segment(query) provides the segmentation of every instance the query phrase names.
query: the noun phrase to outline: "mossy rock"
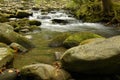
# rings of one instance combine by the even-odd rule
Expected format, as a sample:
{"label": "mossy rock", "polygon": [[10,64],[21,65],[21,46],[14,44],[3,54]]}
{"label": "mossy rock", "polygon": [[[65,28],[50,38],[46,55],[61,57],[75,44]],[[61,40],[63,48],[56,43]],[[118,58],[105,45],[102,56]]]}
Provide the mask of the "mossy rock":
{"label": "mossy rock", "polygon": [[1,23],[6,22],[10,21],[9,20],[8,18],[1,16],[0,17],[0,21]]}
{"label": "mossy rock", "polygon": [[30,25],[34,25],[39,26],[41,25],[41,22],[36,20],[30,20],[29,23]]}
{"label": "mossy rock", "polygon": [[2,42],[8,44],[12,44],[10,43],[15,42],[23,46],[28,49],[33,48],[34,45],[33,45],[31,41],[28,40],[28,39],[21,35],[13,31],[13,27],[7,24],[1,23],[0,26],[0,42]]}
{"label": "mossy rock", "polygon": [[14,29],[12,26],[6,23],[0,23],[0,31],[3,32],[7,31],[8,30],[13,31]]}
{"label": "mossy rock", "polygon": [[[23,36],[13,31],[7,31],[3,33],[0,33],[0,37],[1,37],[0,41],[6,43],[7,44],[11,44],[9,43],[15,42],[23,46],[28,49],[30,49],[34,47],[34,46],[31,41],[26,38]],[[12,35],[12,36],[11,37],[11,35]]]}
{"label": "mossy rock", "polygon": [[29,12],[22,10],[24,11],[17,11],[16,16],[18,18],[22,18],[29,17],[31,14]]}
{"label": "mossy rock", "polygon": [[11,49],[9,48],[4,47],[0,47],[0,68],[6,65],[9,66],[7,64],[12,61],[13,57],[13,53]]}
{"label": "mossy rock", "polygon": [[91,44],[89,43],[90,44],[81,45],[71,48],[66,51],[65,52],[62,56],[61,59],[62,64],[65,69],[70,71],[73,72],[87,74],[96,74],[94,75],[99,74],[97,75],[104,74],[115,74],[120,73],[119,69],[120,63],[119,65],[120,57],[119,59],[120,53],[120,49],[119,51],[120,43],[119,45],[120,41],[120,36],[115,36],[110,38],[109,38],[102,41],[96,42]]}
{"label": "mossy rock", "polygon": [[0,42],[0,47],[8,47],[8,45],[4,43]]}
{"label": "mossy rock", "polygon": [[28,29],[30,31],[36,30],[40,30],[40,27],[37,27],[41,25],[41,22],[34,20],[30,20],[26,18],[21,19],[16,21],[13,21],[9,22],[10,25],[14,27],[14,31],[19,32],[23,29]]}
{"label": "mossy rock", "polygon": [[59,47],[63,46],[63,43],[65,39],[69,36],[70,36],[70,33],[63,33],[59,35],[52,39],[49,44],[50,47]]}
{"label": "mossy rock", "polygon": [[79,32],[81,33],[76,33],[70,36],[66,39],[65,40],[63,43],[66,48],[70,48],[76,46],[77,46],[84,40],[94,38],[104,38],[102,36],[89,32]]}

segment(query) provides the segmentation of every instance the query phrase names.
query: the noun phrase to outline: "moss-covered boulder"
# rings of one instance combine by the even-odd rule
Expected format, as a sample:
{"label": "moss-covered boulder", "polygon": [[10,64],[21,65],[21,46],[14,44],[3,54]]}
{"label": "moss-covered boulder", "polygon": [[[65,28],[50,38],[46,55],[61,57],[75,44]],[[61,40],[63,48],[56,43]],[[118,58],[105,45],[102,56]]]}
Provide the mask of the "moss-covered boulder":
{"label": "moss-covered boulder", "polygon": [[39,26],[41,25],[41,22],[34,20],[30,20],[26,18],[22,18],[24,19],[20,19],[16,21],[13,21],[9,22],[10,25],[14,27],[14,31],[19,32],[27,32],[35,30],[41,30]]}
{"label": "moss-covered boulder", "polygon": [[41,25],[41,22],[36,20],[30,20],[29,23],[30,25],[34,25],[39,26]]}
{"label": "moss-covered boulder", "polygon": [[13,27],[8,24],[4,23],[0,23],[0,31],[3,32],[7,31],[8,30],[13,31],[15,29]]}
{"label": "moss-covered boulder", "polygon": [[22,10],[18,10],[16,13],[16,17],[19,18],[23,18],[28,17],[33,14],[29,13],[29,11]]}
{"label": "moss-covered boulder", "polygon": [[8,44],[12,44],[10,43],[15,42],[23,46],[28,49],[35,47],[34,46],[31,41],[28,40],[28,39],[21,35],[13,31],[13,27],[9,25],[5,24],[4,26],[4,24],[0,24],[0,42],[2,42]]}
{"label": "moss-covered boulder", "polygon": [[120,48],[119,50],[120,46],[120,36],[114,36],[116,37],[109,38],[102,41],[97,42],[90,44],[80,45],[76,47],[74,47],[68,50],[62,55],[61,60],[62,63],[64,68],[70,71],[75,72],[89,74],[111,74],[120,73],[120,68],[119,70],[120,64],[119,65],[120,59]]}
{"label": "moss-covered boulder", "polygon": [[102,38],[102,36],[89,32],[79,32],[81,33],[76,33],[72,35],[65,39],[64,43],[63,43],[66,48],[70,48],[76,46],[77,46],[84,40],[94,38]]}
{"label": "moss-covered boulder", "polygon": [[33,80],[68,80],[70,77],[70,75],[65,71],[61,69],[58,69],[50,65],[46,64],[38,63],[40,64],[35,64],[26,66],[21,69],[21,75],[22,79],[26,79],[24,80],[29,79],[33,78],[31,79]]}
{"label": "moss-covered boulder", "polygon": [[8,66],[7,64],[13,60],[13,53],[11,49],[6,47],[0,47],[0,68],[7,65]]}
{"label": "moss-covered boulder", "polygon": [[65,39],[69,36],[70,36],[70,33],[63,33],[59,35],[52,39],[49,44],[50,47],[59,47],[63,46],[63,43]]}
{"label": "moss-covered boulder", "polygon": [[4,43],[0,42],[0,47],[8,47],[8,45]]}

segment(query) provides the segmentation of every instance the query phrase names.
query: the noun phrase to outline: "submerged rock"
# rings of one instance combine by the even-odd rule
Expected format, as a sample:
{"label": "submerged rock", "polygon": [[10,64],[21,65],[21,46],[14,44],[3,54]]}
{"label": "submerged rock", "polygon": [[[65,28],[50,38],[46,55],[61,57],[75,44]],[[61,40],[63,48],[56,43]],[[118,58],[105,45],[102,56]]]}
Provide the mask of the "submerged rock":
{"label": "submerged rock", "polygon": [[61,60],[65,69],[69,70],[69,71],[81,73],[92,74],[107,74],[120,73],[119,69],[120,65],[120,43],[119,45],[120,41],[120,36],[114,36],[116,37],[109,38],[102,41],[97,42],[90,44],[81,45],[70,49],[68,50],[62,55]]}
{"label": "submerged rock", "polygon": [[49,44],[50,47],[59,47],[63,46],[63,43],[65,39],[69,36],[71,35],[68,33],[63,33],[59,35],[52,39]]}
{"label": "submerged rock", "polygon": [[77,46],[83,41],[87,39],[96,38],[104,38],[102,36],[89,32],[79,32],[81,33],[76,33],[72,35],[65,39],[65,41],[63,43],[66,48],[70,48],[76,46]]}
{"label": "submerged rock", "polygon": [[21,71],[21,75],[22,79],[27,79],[25,78],[30,79],[32,78],[32,80],[68,80],[70,77],[70,75],[65,71],[61,69],[57,69],[54,67],[50,65],[46,64],[45,64],[39,63],[41,64],[36,64],[30,65],[23,67]]}

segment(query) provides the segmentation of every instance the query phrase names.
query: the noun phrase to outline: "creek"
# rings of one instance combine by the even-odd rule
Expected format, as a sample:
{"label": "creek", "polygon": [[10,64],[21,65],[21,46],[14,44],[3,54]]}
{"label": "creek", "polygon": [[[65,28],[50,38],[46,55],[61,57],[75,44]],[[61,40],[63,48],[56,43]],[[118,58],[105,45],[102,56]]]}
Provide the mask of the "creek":
{"label": "creek", "polygon": [[[32,64],[40,63],[44,63],[54,65],[52,64],[56,61],[55,52],[65,53],[64,52],[68,49],[66,49],[63,47],[58,47],[52,48],[54,47],[49,47],[48,45],[51,39],[52,39],[56,36],[62,33],[67,32],[73,33],[78,32],[84,32],[82,31],[93,32],[99,34],[106,37],[110,37],[113,36],[118,35],[120,34],[120,30],[113,27],[105,26],[100,23],[89,23],[83,22],[74,18],[74,16],[63,10],[58,10],[60,11],[55,10],[53,11],[48,11],[50,12],[42,11],[33,11],[33,15],[28,18],[31,20],[36,20],[41,21],[42,25],[41,26],[40,25],[41,31],[36,31],[31,33],[25,34],[28,35],[32,35],[32,39],[31,39],[33,43],[34,43],[36,47],[30,51],[23,55],[17,55],[15,58],[13,63],[14,67],[20,69],[24,66]],[[83,75],[79,76],[78,74],[74,73],[71,75],[75,75],[76,80],[106,80],[107,77],[108,79],[112,80],[111,77],[112,76],[97,76],[99,77],[89,76]]]}
{"label": "creek", "polygon": [[33,11],[33,15],[29,17],[30,20],[33,19],[37,20],[42,22],[42,25],[40,27],[43,29],[45,29],[49,31],[64,32],[84,32],[84,31],[96,33],[103,36],[108,37],[114,36],[120,34],[120,30],[110,26],[104,26],[103,24],[99,23],[92,23],[82,22],[81,20],[77,20],[73,15],[69,14],[69,12],[62,10],[55,10],[47,12],[40,10],[38,11]]}

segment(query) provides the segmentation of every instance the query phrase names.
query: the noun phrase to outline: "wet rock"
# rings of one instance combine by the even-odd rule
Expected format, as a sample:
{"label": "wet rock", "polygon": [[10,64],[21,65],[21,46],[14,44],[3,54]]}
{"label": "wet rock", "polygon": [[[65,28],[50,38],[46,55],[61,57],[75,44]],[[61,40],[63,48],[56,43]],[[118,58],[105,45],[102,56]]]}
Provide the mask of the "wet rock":
{"label": "wet rock", "polygon": [[29,50],[19,44],[15,43],[11,43],[10,46],[12,49],[17,50],[17,52],[20,52],[24,53],[28,51]]}
{"label": "wet rock", "polygon": [[45,64],[39,63],[41,64],[35,64],[26,66],[22,68],[21,73],[22,79],[27,79],[25,78],[30,79],[32,78],[32,80],[68,80],[70,77],[70,75],[65,71],[61,69],[57,69],[54,67],[50,65],[46,64]]}
{"label": "wet rock", "polygon": [[120,48],[119,50],[120,46],[120,36],[114,36],[116,37],[109,38],[102,41],[97,42],[90,44],[81,45],[76,47],[74,47],[68,50],[62,55],[61,60],[63,64],[64,68],[70,71],[75,72],[89,74],[108,74],[119,73],[120,71],[119,72],[120,63],[119,65],[120,59]]}
{"label": "wet rock", "polygon": [[[26,38],[23,36],[13,31],[13,27],[9,25],[10,26],[6,25],[8,26],[1,24],[0,25],[0,42],[6,43],[7,44],[11,44],[13,42],[17,43],[23,46],[28,49],[30,49],[34,47],[34,46],[31,41]],[[3,27],[4,27],[4,28],[3,29]]]}
{"label": "wet rock", "polygon": [[13,31],[15,29],[13,27],[6,23],[0,23],[0,30],[1,32],[5,32],[7,30]]}
{"label": "wet rock", "polygon": [[33,5],[32,10],[37,11],[41,8],[38,8],[40,7],[34,6]]}
{"label": "wet rock", "polygon": [[32,39],[32,35],[26,35],[23,37],[26,37],[28,39]]}
{"label": "wet rock", "polygon": [[9,48],[4,47],[0,47],[0,68],[6,65],[10,62],[12,61],[13,57],[13,53],[11,49]]}
{"label": "wet rock", "polygon": [[39,26],[41,25],[41,22],[36,20],[30,20],[29,23],[30,25],[34,25]]}
{"label": "wet rock", "polygon": [[0,72],[0,80],[15,80],[18,74],[16,69],[8,69],[4,70],[1,74]]}
{"label": "wet rock", "polygon": [[18,31],[21,32],[26,33],[30,31],[29,29],[22,29]]}
{"label": "wet rock", "polygon": [[53,18],[52,23],[59,24],[65,24],[70,23],[66,20],[62,19],[54,19]]}
{"label": "wet rock", "polygon": [[66,48],[70,48],[76,46],[77,46],[83,41],[87,39],[96,38],[104,38],[102,36],[89,32],[79,32],[81,33],[76,33],[72,35],[65,39],[65,41],[63,43]]}
{"label": "wet rock", "polygon": [[33,14],[29,13],[29,11],[21,10],[19,11],[17,11],[16,16],[18,18],[23,18],[28,17]]}

